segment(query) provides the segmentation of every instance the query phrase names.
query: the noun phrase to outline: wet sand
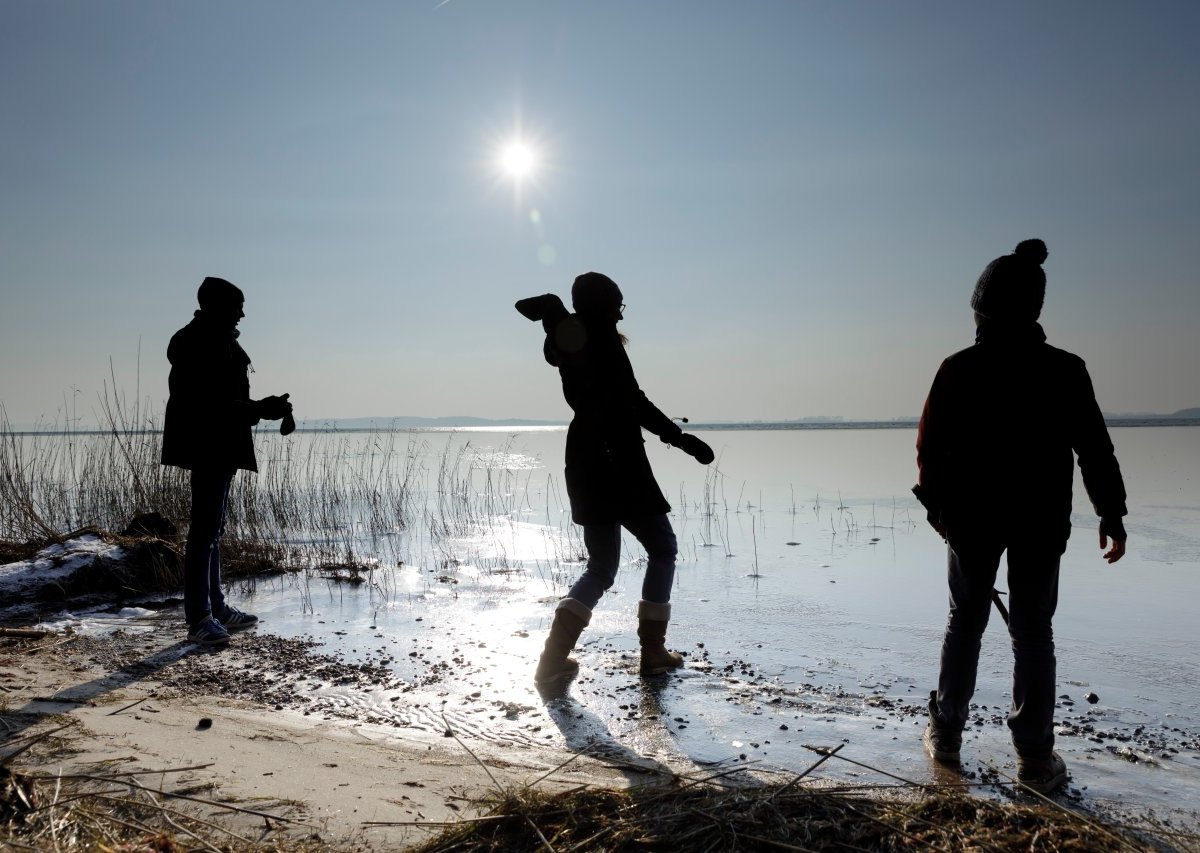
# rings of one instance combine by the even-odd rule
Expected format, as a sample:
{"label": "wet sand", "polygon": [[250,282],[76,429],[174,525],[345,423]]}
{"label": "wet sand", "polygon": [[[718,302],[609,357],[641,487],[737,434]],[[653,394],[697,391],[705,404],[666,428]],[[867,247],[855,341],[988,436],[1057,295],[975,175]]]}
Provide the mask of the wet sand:
{"label": "wet sand", "polygon": [[497,787],[534,784],[548,793],[588,785],[614,787],[653,781],[656,775],[550,749],[505,749],[474,740],[468,748],[446,733],[373,725],[352,714],[321,713],[301,698],[303,684],[317,678],[349,688],[373,686],[379,673],[313,653],[310,645],[250,630],[223,651],[200,651],[164,625],[163,630],[116,633],[98,637],[50,635],[41,640],[0,640],[0,715],[8,742],[66,725],[56,736],[52,758],[31,751],[12,766],[52,774],[138,769],[143,783],[158,791],[178,792],[259,813],[252,814],[205,806],[202,810],[236,832],[265,840],[320,840],[339,849],[395,849],[442,830],[438,824],[472,815],[476,801]]}
{"label": "wet sand", "polygon": [[[584,785],[611,787],[664,784],[679,775],[721,775],[728,782],[754,785],[792,776],[771,759],[776,744],[844,745],[842,760],[827,762],[806,784],[910,782],[925,785],[964,784],[980,796],[1009,799],[1012,768],[1002,762],[1007,734],[1000,708],[979,707],[967,734],[961,773],[937,767],[919,752],[924,701],[803,684],[781,687],[746,660],[694,648],[683,671],[664,678],[639,679],[628,650],[602,640],[582,653],[587,662],[579,679],[561,694],[515,703],[460,675],[465,660],[451,643],[413,663],[425,677],[399,678],[386,655],[365,662],[322,652],[314,640],[286,639],[259,628],[240,633],[225,650],[203,650],[183,640],[175,614],[169,611],[107,634],[56,634],[37,641],[7,640],[0,650],[0,679],[9,739],[67,723],[69,752],[39,770],[71,773],[103,765],[167,771],[143,778],[165,791],[201,791],[203,798],[277,816],[225,815],[231,828],[293,839],[317,838],[349,848],[386,849],[412,844],[450,823],[477,813],[478,800],[499,786],[531,785],[553,792]],[[1093,780],[1107,762],[1135,763],[1157,784],[1169,784],[1173,764],[1197,759],[1197,744],[1188,732],[1105,724],[1082,700],[1063,699],[1058,737],[1077,775],[1057,799],[1062,805],[1122,822],[1144,823],[1149,813],[1092,797],[1078,778]],[[702,748],[713,740],[704,714],[676,713],[684,694],[707,690],[714,676],[723,680],[730,710],[772,727],[756,740],[736,741],[742,753]],[[1193,832],[1200,823],[1190,802],[1152,816],[1174,830]],[[892,761],[880,760],[879,741],[893,742]]]}

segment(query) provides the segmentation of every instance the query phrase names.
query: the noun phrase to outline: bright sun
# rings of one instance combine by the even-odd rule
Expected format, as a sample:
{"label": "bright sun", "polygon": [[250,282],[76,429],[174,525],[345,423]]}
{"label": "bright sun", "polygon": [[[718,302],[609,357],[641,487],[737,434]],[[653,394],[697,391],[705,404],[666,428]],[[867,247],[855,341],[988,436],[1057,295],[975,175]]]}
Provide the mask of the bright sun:
{"label": "bright sun", "polygon": [[513,141],[504,147],[500,153],[499,164],[502,171],[512,178],[517,180],[531,176],[537,164],[537,154],[529,145],[520,141]]}

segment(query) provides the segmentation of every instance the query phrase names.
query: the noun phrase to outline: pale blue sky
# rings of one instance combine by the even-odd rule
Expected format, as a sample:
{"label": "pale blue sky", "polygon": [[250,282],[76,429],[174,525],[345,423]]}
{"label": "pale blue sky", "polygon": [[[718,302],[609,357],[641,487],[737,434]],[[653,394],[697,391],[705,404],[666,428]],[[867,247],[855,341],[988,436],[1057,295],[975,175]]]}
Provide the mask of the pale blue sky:
{"label": "pale blue sky", "polygon": [[[220,274],[247,292],[243,340],[255,363],[255,395],[290,391],[301,418],[397,415],[566,418],[556,373],[541,362],[539,329],[512,310],[516,298],[553,290],[565,297],[576,273],[606,271],[625,290],[630,354],[643,387],[665,410],[697,419],[779,419],[826,414],[868,418],[917,414],[940,358],[972,341],[969,293],[982,266],[1027,236],[1050,244],[1045,325],[1052,341],[1086,358],[1106,411],[1168,411],[1200,404],[1200,288],[1196,272],[1200,225],[1200,3],[1182,2],[569,2],[61,2],[6,0],[0,4],[0,399],[14,423],[54,418],[76,388],[79,409],[90,410],[112,363],[127,395],[139,387],[158,407],[166,400],[166,341],[190,317],[201,278]],[[544,167],[518,194],[493,166],[497,147],[519,128],[541,148]]]}

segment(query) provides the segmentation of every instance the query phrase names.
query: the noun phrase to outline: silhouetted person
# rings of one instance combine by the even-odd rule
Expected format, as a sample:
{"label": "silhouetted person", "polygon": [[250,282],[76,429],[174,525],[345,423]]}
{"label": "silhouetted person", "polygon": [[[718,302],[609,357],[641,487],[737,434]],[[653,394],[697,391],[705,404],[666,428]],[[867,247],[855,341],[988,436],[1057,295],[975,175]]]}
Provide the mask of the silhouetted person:
{"label": "silhouetted person", "polygon": [[535,674],[536,681],[543,686],[574,676],[579,665],[568,656],[603,593],[612,586],[618,569],[622,527],[630,531],[646,549],[648,560],[638,611],[642,675],[660,674],[682,665],[682,657],[664,646],[678,543],[667,515],[671,508],[655,480],[644,448],[643,427],[707,465],[715,457],[706,443],[686,433],[654,405],[639,388],[617,326],[624,309],[621,291],[609,277],[592,271],[576,278],[572,288],[573,315],[555,294],[520,300],[515,307],[528,319],[541,321],[546,333],[544,352],[547,362],[559,368],[564,396],[574,413],[567,435],[565,479],[574,522],[583,526],[588,558],[587,569],[556,607],[553,623]]}
{"label": "silhouetted person", "polygon": [[1109,564],[1125,554],[1125,491],[1118,463],[1083,360],[1049,344],[1038,321],[1044,300],[1046,279],[1041,266],[1048,253],[1042,240],[1027,240],[985,267],[971,297],[977,328],[975,345],[946,358],[937,372],[924,407],[917,439],[919,481],[914,491],[928,511],[929,522],[948,542],[949,615],[942,646],[938,689],[931,694],[925,747],[934,760],[956,764],[976,678],[981,639],[989,617],[992,592],[1002,553],[1007,552],[1010,632],[1014,657],[1012,706],[1007,720],[1018,755],[1018,780],[1045,794],[1066,781],[1066,766],[1054,749],[1055,660],[1052,621],[1058,598],[1059,563],[1070,533],[1074,457],[1076,453],[1086,489],[1099,519],[1099,543]]}
{"label": "silhouetted person", "polygon": [[292,408],[286,394],[255,401],[249,396],[250,359],[238,342],[237,324],[243,317],[243,291],[222,278],[207,277],[198,290],[199,309],[191,322],[172,337],[166,354],[171,366],[163,435],[162,463],[191,470],[191,507],[184,568],[184,606],[189,639],[203,645],[219,645],[229,642],[229,631],[256,625],[258,618],[226,604],[222,590],[219,540],[224,530],[227,502],[235,470],[257,471],[251,428],[261,420],[278,420],[290,415]]}

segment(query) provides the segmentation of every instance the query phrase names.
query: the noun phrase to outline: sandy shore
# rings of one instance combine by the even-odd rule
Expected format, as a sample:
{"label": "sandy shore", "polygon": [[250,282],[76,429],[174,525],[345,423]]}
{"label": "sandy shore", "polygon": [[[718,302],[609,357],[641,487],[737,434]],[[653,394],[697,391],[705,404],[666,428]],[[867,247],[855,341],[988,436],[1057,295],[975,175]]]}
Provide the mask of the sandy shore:
{"label": "sandy shore", "polygon": [[[969,762],[957,773],[929,764],[919,746],[925,702],[914,686],[885,695],[805,683],[782,685],[760,670],[756,657],[698,642],[687,648],[688,668],[658,685],[639,680],[628,633],[598,631],[583,652],[584,671],[566,700],[541,702],[528,682],[540,640],[521,628],[505,643],[435,608],[411,618],[398,631],[348,631],[318,620],[328,638],[351,634],[342,644],[274,635],[265,625],[238,635],[227,650],[203,650],[185,641],[177,599],[56,611],[56,632],[39,639],[0,638],[0,819],[5,817],[6,769],[52,779],[58,774],[120,775],[125,791],[132,774],[161,801],[197,812],[243,839],[299,842],[293,849],[399,849],[438,833],[446,824],[476,815],[480,799],[496,789],[530,785],[550,794],[587,785],[614,788],[720,775],[725,782],[749,787],[789,777],[818,759],[804,753],[769,764],[780,750],[853,743],[853,748],[806,779],[805,787],[903,779],[910,795],[921,785],[969,785],[983,798],[1003,799],[1012,765],[1002,709],[982,706],[968,735]],[[1169,715],[1157,726],[1136,715],[1131,723],[1063,694],[1058,732],[1072,772],[1072,783],[1057,800],[1066,807],[1126,824],[1196,833],[1194,762],[1200,758],[1194,729],[1176,725]],[[39,591],[98,557],[114,560],[113,547],[92,536],[0,568],[0,598],[11,613],[5,624],[26,624],[48,607]],[[719,703],[762,725],[708,730],[707,710]]]}
{"label": "sandy shore", "polygon": [[[296,682],[334,665],[302,642],[282,640],[259,630],[243,633],[223,652],[201,651],[166,627],[137,633],[121,631],[102,637],[52,634],[40,640],[0,640],[0,713],[7,745],[62,725],[51,754],[32,749],[11,766],[47,775],[139,770],[141,783],[159,792],[184,794],[195,799],[182,801],[242,836],[254,839],[308,839],[347,849],[397,849],[441,831],[438,822],[453,822],[476,813],[474,803],[498,786],[536,785],[549,793],[587,785],[618,787],[655,780],[653,776],[552,749],[503,747],[424,731],[399,729],[316,715],[294,700]],[[343,664],[336,678],[368,684],[376,674]]]}

